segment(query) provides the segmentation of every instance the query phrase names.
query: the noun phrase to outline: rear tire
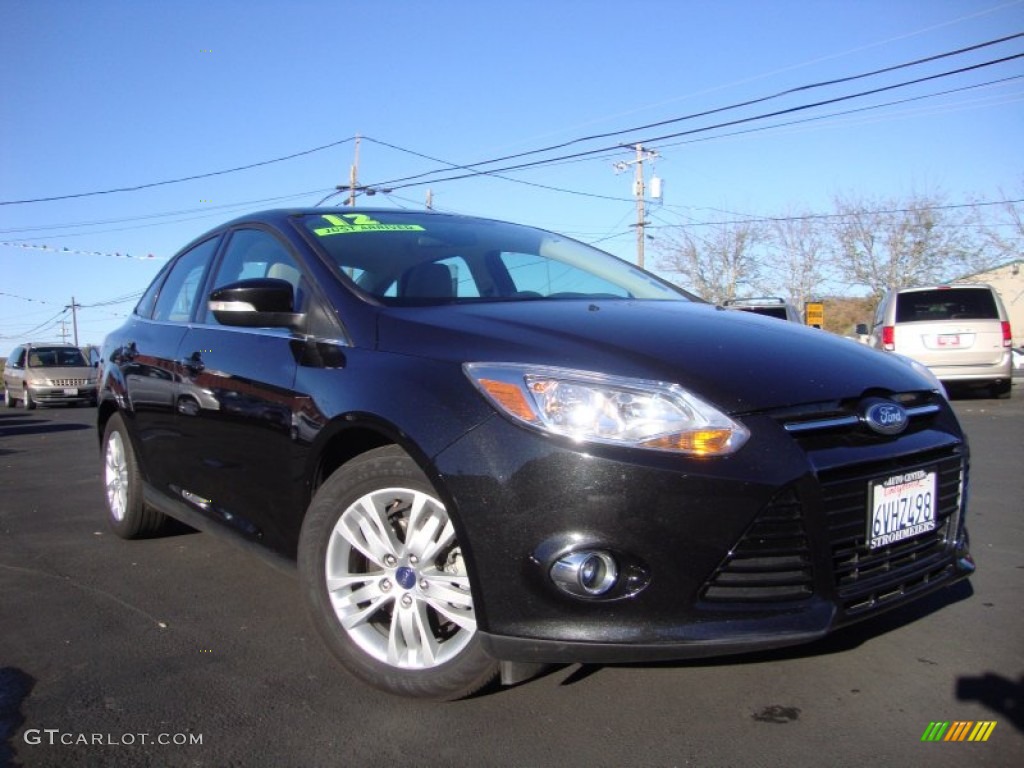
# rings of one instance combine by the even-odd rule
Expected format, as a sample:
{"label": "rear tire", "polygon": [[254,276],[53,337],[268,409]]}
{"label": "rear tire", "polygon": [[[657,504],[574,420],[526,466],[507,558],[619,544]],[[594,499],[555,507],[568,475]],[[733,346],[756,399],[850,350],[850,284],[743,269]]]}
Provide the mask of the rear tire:
{"label": "rear tire", "polygon": [[5,386],[4,388],[5,404],[7,408],[13,408],[15,405],[14,399],[11,394],[9,389]]}
{"label": "rear tire", "polygon": [[1009,399],[1012,394],[1012,379],[992,385],[991,389],[992,393],[992,396],[998,399]]}
{"label": "rear tire", "polygon": [[144,505],[142,482],[132,444],[121,415],[115,413],[107,423],[103,440],[103,467],[108,516],[108,523],[113,531],[122,538],[129,539],[153,537],[162,533],[169,519],[161,513]]}
{"label": "rear tire", "polygon": [[394,445],[366,452],[335,471],[319,489],[304,519],[299,545],[299,573],[312,622],[336,658],[353,674],[373,686],[400,696],[449,701],[471,695],[495,678],[499,664],[484,653],[480,644],[466,565],[448,513],[426,476],[406,453]]}

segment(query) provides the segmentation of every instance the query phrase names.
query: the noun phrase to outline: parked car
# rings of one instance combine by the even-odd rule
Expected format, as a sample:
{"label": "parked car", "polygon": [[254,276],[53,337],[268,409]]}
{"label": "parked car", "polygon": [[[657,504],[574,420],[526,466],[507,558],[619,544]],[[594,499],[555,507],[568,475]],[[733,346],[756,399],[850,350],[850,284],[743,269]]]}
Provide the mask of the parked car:
{"label": "parked car", "polygon": [[325,644],[353,675],[395,694],[443,699],[467,696],[496,677],[511,683],[546,663],[650,661],[733,653],[805,642],[958,582],[973,571],[965,525],[968,445],[939,383],[922,365],[804,327],[710,305],[639,268],[558,234],[502,222],[425,212],[315,208],[272,211],[242,217],[205,233],[176,255],[149,286],[129,320],[105,340],[98,424],[110,526],[124,538],[156,535],[171,516],[203,530],[220,532],[298,570],[303,601]]}
{"label": "parked car", "polygon": [[982,284],[953,284],[895,290],[885,294],[877,307],[869,334],[869,344],[876,348],[905,355],[929,367],[944,383],[986,386],[995,397],[1010,397],[1012,388],[1012,333],[1007,314],[998,293],[990,286]]}
{"label": "parked car", "polygon": [[47,343],[28,343],[16,346],[7,359],[3,374],[5,404],[12,408],[18,400],[25,409],[34,409],[36,405],[79,404],[95,405],[97,393],[97,370],[87,362],[80,349],[69,344]]}
{"label": "parked car", "polygon": [[778,319],[799,323],[804,322],[797,308],[780,297],[755,297],[757,298],[734,299],[726,300],[723,305],[727,308],[750,312]]}

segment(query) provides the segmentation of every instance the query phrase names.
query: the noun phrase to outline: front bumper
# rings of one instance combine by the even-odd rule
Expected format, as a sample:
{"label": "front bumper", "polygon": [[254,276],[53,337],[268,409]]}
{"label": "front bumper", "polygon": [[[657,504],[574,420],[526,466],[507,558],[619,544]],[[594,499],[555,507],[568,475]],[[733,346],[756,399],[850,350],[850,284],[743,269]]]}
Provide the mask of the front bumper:
{"label": "front bumper", "polygon": [[29,386],[28,391],[33,401],[41,405],[52,405],[86,403],[95,404],[97,400],[97,390],[96,386]]}
{"label": "front bumper", "polygon": [[[587,452],[514,426],[496,416],[437,457],[438,486],[446,490],[472,580],[483,647],[496,658],[509,661],[604,663],[677,659],[730,654],[814,641],[836,628],[901,605],[963,579],[973,571],[963,517],[967,492],[968,452],[948,404],[897,438],[842,431],[793,436],[770,414],[744,418],[753,436],[736,456],[708,461],[588,446]],[[865,539],[868,483],[896,472],[925,467],[937,473],[939,502],[937,530],[869,552]],[[577,599],[559,591],[548,576],[553,557],[579,546],[608,550],[646,570],[644,589],[616,599]]]}

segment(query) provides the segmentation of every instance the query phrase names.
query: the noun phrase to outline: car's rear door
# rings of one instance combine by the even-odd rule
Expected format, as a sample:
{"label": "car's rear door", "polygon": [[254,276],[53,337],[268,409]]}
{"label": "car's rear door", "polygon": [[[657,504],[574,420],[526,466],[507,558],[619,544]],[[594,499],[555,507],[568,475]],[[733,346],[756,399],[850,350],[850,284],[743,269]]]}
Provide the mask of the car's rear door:
{"label": "car's rear door", "polygon": [[930,367],[936,368],[998,365],[1004,354],[1002,326],[998,309],[991,291],[983,287],[976,288],[956,287],[901,292],[896,298],[895,337],[896,351],[911,357]]}
{"label": "car's rear door", "polygon": [[172,487],[182,476],[183,450],[180,432],[176,428],[177,356],[178,348],[186,333],[206,276],[219,245],[220,237],[212,237],[191,248],[176,259],[162,283],[153,286],[153,306],[141,306],[148,301],[145,296],[132,320],[107,337],[109,363],[118,367],[126,401],[129,426],[147,480],[160,491],[173,495]]}

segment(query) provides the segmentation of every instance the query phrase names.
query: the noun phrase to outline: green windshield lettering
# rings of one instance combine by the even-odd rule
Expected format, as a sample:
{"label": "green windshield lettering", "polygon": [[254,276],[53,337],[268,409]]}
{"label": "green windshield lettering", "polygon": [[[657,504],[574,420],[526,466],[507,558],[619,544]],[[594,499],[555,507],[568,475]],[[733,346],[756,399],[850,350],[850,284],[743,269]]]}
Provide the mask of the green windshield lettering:
{"label": "green windshield lettering", "polygon": [[321,217],[333,226],[313,229],[314,233],[320,237],[338,234],[362,232],[397,231],[424,231],[424,226],[412,224],[384,224],[365,214],[344,214],[340,216],[332,214],[325,214]]}

